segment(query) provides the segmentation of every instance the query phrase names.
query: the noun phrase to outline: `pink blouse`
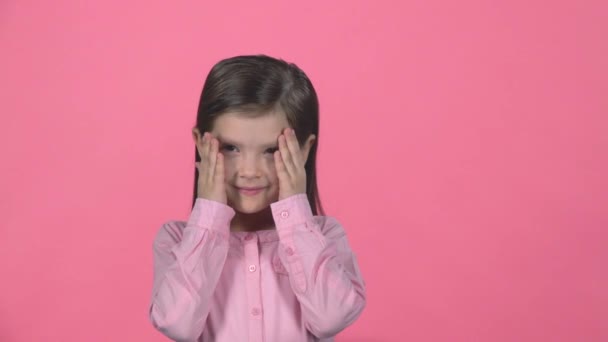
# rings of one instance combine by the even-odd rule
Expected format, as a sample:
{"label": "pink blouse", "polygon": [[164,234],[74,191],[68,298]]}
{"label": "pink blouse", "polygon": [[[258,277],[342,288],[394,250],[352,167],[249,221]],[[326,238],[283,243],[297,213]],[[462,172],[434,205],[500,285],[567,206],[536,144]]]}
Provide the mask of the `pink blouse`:
{"label": "pink blouse", "polygon": [[343,228],[337,220],[328,216],[313,216],[306,194],[297,194],[270,205],[277,230],[265,230],[254,232],[230,232],[229,224],[235,213],[231,207],[218,202],[198,198],[187,222],[171,220],[162,226],[154,240],[154,279],[149,314],[153,326],[169,338],[178,341],[269,341],[334,341],[333,337],[356,320],[366,305],[365,284]]}

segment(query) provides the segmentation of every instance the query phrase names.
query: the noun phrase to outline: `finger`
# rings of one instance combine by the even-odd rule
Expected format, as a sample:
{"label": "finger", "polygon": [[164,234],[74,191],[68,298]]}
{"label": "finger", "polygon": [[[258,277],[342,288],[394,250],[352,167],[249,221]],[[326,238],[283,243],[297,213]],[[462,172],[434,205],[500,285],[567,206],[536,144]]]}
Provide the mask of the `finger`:
{"label": "finger", "polygon": [[209,152],[208,160],[209,162],[208,166],[207,179],[211,181],[214,180],[215,171],[217,158],[218,146],[218,142],[215,138],[211,138],[210,142],[208,144],[210,145]]}
{"label": "finger", "polygon": [[275,151],[274,154],[275,165],[280,182],[281,181],[289,180],[289,176],[283,160],[281,156],[281,152],[279,151]]}
{"label": "finger", "polygon": [[279,150],[281,154],[280,156],[287,172],[291,175],[295,175],[295,167],[292,160],[291,155],[288,148],[286,144],[285,136],[284,135],[280,135],[278,141],[279,139]]}
{"label": "finger", "polygon": [[290,152],[291,157],[293,163],[296,168],[300,167],[301,163],[299,142],[297,141],[297,137],[294,130],[290,128],[288,128],[286,134],[285,134],[287,146]]}
{"label": "finger", "polygon": [[203,135],[203,137],[199,140],[196,143],[198,153],[199,157],[203,162],[204,158],[205,135]]}
{"label": "finger", "polygon": [[215,182],[217,182],[217,184],[223,184],[224,180],[224,158],[222,153],[217,153],[217,158],[214,178],[215,176]]}
{"label": "finger", "polygon": [[203,136],[202,147],[202,151],[201,160],[203,165],[207,163],[208,162],[207,160],[209,153],[210,144],[209,143],[210,138],[208,133],[206,131]]}

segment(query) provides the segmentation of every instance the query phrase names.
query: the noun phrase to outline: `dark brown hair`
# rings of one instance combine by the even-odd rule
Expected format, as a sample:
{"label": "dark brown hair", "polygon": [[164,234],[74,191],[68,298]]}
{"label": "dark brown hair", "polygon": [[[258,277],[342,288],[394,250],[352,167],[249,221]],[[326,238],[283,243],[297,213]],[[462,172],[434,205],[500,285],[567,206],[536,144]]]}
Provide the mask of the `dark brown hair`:
{"label": "dark brown hair", "polygon": [[[198,108],[196,126],[201,134],[212,130],[215,118],[229,111],[238,111],[246,115],[256,116],[273,111],[279,111],[285,114],[290,127],[294,129],[301,146],[310,134],[314,134],[316,139],[310,150],[305,166],[307,185],[306,191],[313,215],[324,215],[318,192],[316,172],[316,154],[319,141],[319,108],[317,95],[311,82],[304,72],[293,63],[263,55],[249,55],[227,58],[214,65],[207,77],[201,94]],[[195,168],[194,187],[192,204],[193,208],[197,197],[198,169]],[[201,161],[195,146],[195,162]]]}

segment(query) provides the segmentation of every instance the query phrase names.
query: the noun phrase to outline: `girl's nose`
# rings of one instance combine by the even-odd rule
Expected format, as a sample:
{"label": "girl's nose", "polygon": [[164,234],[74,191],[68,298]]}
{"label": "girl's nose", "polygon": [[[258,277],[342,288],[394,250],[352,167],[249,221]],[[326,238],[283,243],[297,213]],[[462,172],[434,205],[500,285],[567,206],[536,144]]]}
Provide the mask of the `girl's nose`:
{"label": "girl's nose", "polygon": [[240,161],[238,171],[239,169],[239,176],[248,178],[255,177],[260,177],[260,168],[259,161],[253,156],[243,156]]}

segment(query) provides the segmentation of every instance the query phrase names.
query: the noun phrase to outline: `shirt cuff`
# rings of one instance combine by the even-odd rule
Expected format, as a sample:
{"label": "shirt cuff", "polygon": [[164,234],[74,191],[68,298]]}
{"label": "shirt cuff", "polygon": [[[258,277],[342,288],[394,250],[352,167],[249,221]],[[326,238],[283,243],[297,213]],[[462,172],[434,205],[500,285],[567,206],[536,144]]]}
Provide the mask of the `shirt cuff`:
{"label": "shirt cuff", "polygon": [[217,232],[225,236],[229,236],[230,228],[230,222],[235,215],[234,209],[227,205],[222,203],[198,197],[196,200],[190,216],[188,222],[187,226],[194,226],[209,229]]}
{"label": "shirt cuff", "polygon": [[270,205],[277,230],[292,228],[296,226],[304,224],[307,222],[312,220],[313,216],[309,201],[307,195],[303,193],[299,194],[296,194],[279,201],[275,202]]}

